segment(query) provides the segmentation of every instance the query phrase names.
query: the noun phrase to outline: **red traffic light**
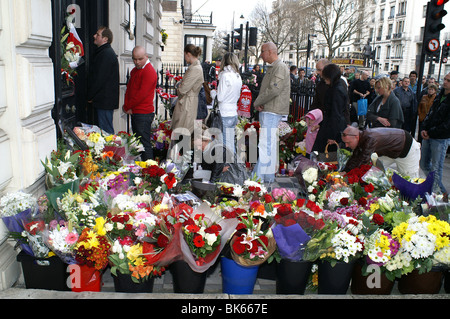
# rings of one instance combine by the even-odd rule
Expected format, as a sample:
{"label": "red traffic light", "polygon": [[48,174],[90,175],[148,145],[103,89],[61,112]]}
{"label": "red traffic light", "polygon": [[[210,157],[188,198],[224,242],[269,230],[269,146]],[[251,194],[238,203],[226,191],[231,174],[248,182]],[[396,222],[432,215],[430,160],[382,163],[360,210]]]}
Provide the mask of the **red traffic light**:
{"label": "red traffic light", "polygon": [[438,6],[443,5],[449,1],[450,0],[434,0],[435,4]]}

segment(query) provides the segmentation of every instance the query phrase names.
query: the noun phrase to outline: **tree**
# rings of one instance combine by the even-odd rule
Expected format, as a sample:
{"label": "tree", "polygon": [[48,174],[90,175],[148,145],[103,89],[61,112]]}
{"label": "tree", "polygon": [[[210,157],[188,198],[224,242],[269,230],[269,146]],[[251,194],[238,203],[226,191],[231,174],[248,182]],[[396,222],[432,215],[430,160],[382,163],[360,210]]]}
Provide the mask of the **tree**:
{"label": "tree", "polygon": [[326,42],[329,54],[328,58],[331,59],[334,55],[336,49],[343,45],[344,42],[348,41],[353,34],[362,29],[364,13],[364,0],[317,0],[310,3],[309,9],[313,18],[316,22],[315,33],[322,35]]}

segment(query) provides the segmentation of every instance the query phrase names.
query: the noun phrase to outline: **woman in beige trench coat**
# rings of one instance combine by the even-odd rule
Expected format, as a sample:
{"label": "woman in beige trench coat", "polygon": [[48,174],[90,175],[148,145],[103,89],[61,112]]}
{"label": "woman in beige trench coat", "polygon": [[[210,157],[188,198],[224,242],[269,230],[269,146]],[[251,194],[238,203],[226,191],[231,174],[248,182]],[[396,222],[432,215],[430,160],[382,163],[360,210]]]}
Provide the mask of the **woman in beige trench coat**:
{"label": "woman in beige trench coat", "polygon": [[[192,136],[194,129],[194,123],[197,118],[198,102],[198,96],[204,81],[202,65],[198,59],[202,52],[202,49],[192,44],[187,44],[184,50],[184,57],[189,66],[185,73],[177,91],[178,97],[173,113],[171,125],[172,132],[173,130],[181,128],[186,128]],[[182,134],[184,132],[178,132]]]}

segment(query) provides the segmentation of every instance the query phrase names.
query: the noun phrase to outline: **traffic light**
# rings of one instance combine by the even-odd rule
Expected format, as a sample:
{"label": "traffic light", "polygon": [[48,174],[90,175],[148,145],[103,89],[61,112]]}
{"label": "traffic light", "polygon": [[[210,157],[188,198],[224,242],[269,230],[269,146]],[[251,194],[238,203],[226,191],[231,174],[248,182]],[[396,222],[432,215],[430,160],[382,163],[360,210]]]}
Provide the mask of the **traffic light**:
{"label": "traffic light", "polygon": [[230,36],[228,33],[227,36],[222,38],[224,40],[223,45],[223,49],[228,52],[229,50],[230,52]]}
{"label": "traffic light", "polygon": [[241,23],[240,28],[235,29],[234,32],[235,34],[233,38],[233,46],[235,50],[242,50],[243,30],[243,26]]}
{"label": "traffic light", "polygon": [[442,59],[447,58],[449,57],[450,53],[450,40],[446,40],[443,46],[442,51]]}
{"label": "traffic light", "polygon": [[448,13],[444,8],[444,4],[450,0],[431,0],[427,6],[427,11],[424,32],[423,44],[425,48],[427,55],[432,59],[439,60],[440,46],[440,31],[446,26],[442,22],[442,18]]}

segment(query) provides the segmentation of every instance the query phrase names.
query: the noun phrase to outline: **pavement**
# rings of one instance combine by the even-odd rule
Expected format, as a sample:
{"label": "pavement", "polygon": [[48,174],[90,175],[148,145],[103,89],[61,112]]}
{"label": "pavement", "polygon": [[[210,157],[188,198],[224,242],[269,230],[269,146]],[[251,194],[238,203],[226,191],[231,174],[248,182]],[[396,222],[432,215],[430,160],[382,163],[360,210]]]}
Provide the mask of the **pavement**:
{"label": "pavement", "polygon": [[[173,292],[172,274],[168,270],[159,278],[155,279],[152,293],[143,293],[139,294],[125,293],[115,293],[113,279],[108,268],[103,275],[103,284],[101,292],[84,292],[80,293],[27,289],[24,283],[23,274],[19,279],[15,285],[11,288],[0,292],[0,299],[121,299],[142,299],[171,300],[175,299],[187,301],[200,300],[250,300],[255,299],[268,301],[269,300],[281,300],[285,301],[303,299],[307,300],[318,299],[346,299],[350,300],[373,299],[404,299],[441,300],[450,299],[450,294],[445,293],[443,285],[439,294],[427,295],[403,295],[398,291],[396,282],[391,295],[386,296],[364,295],[352,295],[349,289],[346,295],[319,295],[314,291],[306,291],[304,295],[276,295],[276,283],[274,275],[275,271],[273,266],[267,264],[260,271],[252,295],[233,295],[222,293],[222,281],[219,262],[218,262],[209,270],[204,292],[203,294],[179,294]],[[282,187],[296,189],[298,186],[297,179],[290,177],[280,177],[271,185],[267,185],[271,188]],[[446,157],[443,175],[443,181],[445,186],[450,190],[450,158]]]}

